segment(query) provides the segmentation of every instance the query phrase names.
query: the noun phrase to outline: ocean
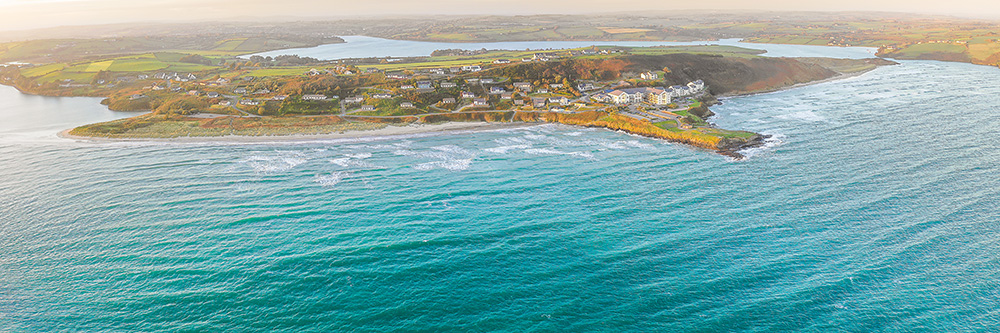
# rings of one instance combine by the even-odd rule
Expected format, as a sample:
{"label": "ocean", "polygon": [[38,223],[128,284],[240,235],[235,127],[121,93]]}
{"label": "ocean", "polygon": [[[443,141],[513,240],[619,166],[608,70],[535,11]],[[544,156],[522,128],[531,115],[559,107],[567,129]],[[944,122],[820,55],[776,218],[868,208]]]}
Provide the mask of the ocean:
{"label": "ocean", "polygon": [[72,125],[129,116],[105,110],[96,99],[25,96],[0,86],[0,332],[90,331],[379,332],[389,331],[824,332],[984,332],[1000,330],[1000,96],[1000,69],[966,64],[906,60],[856,77],[773,93],[725,99],[712,120],[724,128],[752,130],[774,135],[769,144],[740,161],[692,147],[604,130],[549,125],[484,132],[355,140],[259,143],[92,143],[58,139],[54,133]]}

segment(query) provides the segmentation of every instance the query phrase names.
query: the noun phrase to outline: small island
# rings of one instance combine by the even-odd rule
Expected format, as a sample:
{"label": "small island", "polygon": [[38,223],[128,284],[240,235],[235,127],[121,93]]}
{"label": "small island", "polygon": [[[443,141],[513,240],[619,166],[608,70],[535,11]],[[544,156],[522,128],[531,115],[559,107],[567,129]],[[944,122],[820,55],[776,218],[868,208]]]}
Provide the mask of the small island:
{"label": "small island", "polygon": [[321,60],[293,55],[272,57],[239,56],[239,52],[214,49],[154,52],[76,60],[40,65],[17,64],[0,69],[0,83],[14,86],[23,92],[51,96],[100,96],[111,110],[144,112],[136,117],[82,126],[68,131],[67,137],[127,140],[182,138],[259,137],[315,135],[363,136],[367,133],[386,133],[389,127],[407,127],[406,133],[466,126],[420,126],[424,124],[476,123],[503,124],[557,123],[609,129],[691,145],[740,159],[739,150],[762,145],[766,136],[752,132],[717,128],[707,120],[713,115],[709,107],[718,102],[717,97],[765,92],[864,72],[893,62],[880,59],[775,58],[759,56],[763,51],[726,46],[619,47],[596,47],[538,51],[482,50],[478,51],[440,50],[428,57]]}

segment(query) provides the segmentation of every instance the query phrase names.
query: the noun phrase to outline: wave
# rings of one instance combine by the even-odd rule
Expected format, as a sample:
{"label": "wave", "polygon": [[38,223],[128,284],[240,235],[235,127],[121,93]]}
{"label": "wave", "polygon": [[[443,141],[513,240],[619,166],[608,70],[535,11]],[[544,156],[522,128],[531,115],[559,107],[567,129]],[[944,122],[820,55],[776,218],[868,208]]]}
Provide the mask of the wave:
{"label": "wave", "polygon": [[527,149],[531,147],[530,145],[511,145],[507,146],[502,146],[490,148],[483,149],[484,151],[492,153],[502,154],[506,154],[510,151],[515,150],[520,150]]}
{"label": "wave", "polygon": [[593,158],[594,156],[593,154],[585,152],[564,152],[553,149],[547,148],[533,148],[531,149],[526,149],[525,152],[529,154],[536,155],[566,155],[582,157],[589,158]]}
{"label": "wave", "polygon": [[300,165],[307,163],[307,159],[298,154],[292,154],[293,156],[269,156],[255,155],[248,157],[242,161],[242,163],[249,166],[257,173],[266,174],[288,171]]}
{"label": "wave", "polygon": [[[788,138],[784,135],[779,133],[769,134],[771,136],[764,140],[764,144],[758,147],[748,148],[738,151],[742,155],[747,159],[755,156],[759,156],[774,149],[784,144],[786,142],[782,139]],[[762,133],[767,134],[769,133]]]}
{"label": "wave", "polygon": [[333,186],[339,183],[348,176],[348,172],[334,172],[334,173],[323,175],[316,175],[313,180],[315,182],[321,185],[326,187]]}
{"label": "wave", "polygon": [[438,168],[443,169],[454,171],[459,171],[468,169],[472,163],[472,159],[460,159],[458,160],[446,160],[422,163],[413,166],[414,169],[426,171]]}

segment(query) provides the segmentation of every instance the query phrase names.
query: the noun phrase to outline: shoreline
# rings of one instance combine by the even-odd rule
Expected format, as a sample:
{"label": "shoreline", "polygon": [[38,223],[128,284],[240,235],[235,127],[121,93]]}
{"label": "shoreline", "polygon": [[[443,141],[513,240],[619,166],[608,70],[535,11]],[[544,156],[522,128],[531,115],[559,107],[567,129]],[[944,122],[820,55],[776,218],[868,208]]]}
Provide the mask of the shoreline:
{"label": "shoreline", "polygon": [[480,132],[519,128],[532,127],[547,124],[541,123],[515,122],[511,123],[468,122],[447,122],[432,124],[408,124],[404,126],[390,126],[373,130],[360,130],[323,134],[304,134],[261,136],[231,135],[221,136],[193,136],[169,138],[118,138],[81,136],[69,134],[72,129],[67,129],[56,133],[59,138],[81,142],[107,143],[136,142],[196,143],[261,143],[317,141],[370,138],[374,139],[419,136],[429,136]]}
{"label": "shoreline", "polygon": [[[448,121],[450,122],[428,124],[412,123],[401,126],[393,125],[373,130],[358,130],[324,134],[302,134],[263,136],[231,135],[221,136],[194,136],[167,138],[121,138],[80,136],[69,134],[72,128],[56,133],[59,138],[81,142],[104,143],[141,142],[181,143],[241,143],[245,144],[266,143],[284,143],[354,139],[369,139],[376,140],[418,136],[418,137],[470,133],[539,126],[549,124],[549,122],[519,122],[509,123],[474,121],[468,122]],[[720,100],[725,99],[771,93],[794,89],[812,85],[831,82],[860,76],[877,68],[851,73],[844,73],[821,80],[800,83],[776,89],[747,93],[725,94],[718,96]],[[738,152],[763,145],[759,143],[733,150],[713,149],[715,153],[739,159],[743,155]],[[684,142],[651,136],[646,136],[655,139],[685,144]]]}
{"label": "shoreline", "polygon": [[860,76],[869,72],[876,70],[878,67],[858,72],[848,73],[844,73],[842,72],[835,76],[824,79],[814,81],[798,83],[785,87],[760,91],[754,92],[728,93],[715,96],[720,99],[725,98],[747,97],[750,96],[779,92],[814,85],[838,81]]}

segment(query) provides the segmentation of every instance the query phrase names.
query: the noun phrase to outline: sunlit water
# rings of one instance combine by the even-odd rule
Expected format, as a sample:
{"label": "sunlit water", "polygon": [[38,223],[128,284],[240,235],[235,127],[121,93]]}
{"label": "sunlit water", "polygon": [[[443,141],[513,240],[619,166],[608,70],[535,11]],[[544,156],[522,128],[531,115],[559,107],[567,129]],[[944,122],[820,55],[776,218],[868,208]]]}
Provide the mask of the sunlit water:
{"label": "sunlit water", "polygon": [[718,45],[734,46],[768,51],[764,55],[779,57],[823,57],[846,58],[871,58],[874,54],[876,49],[861,47],[838,47],[746,43],[734,39],[725,39],[717,41],[677,42],[649,41],[531,41],[509,42],[466,42],[454,43],[395,40],[363,36],[344,36],[345,43],[329,44],[308,48],[287,49],[260,53],[256,55],[268,56],[288,55],[292,54],[322,59],[363,58],[374,57],[413,57],[428,56],[435,50],[453,49],[474,50],[486,49],[491,50],[536,50],[577,48],[597,45],[602,46],[625,46],[640,47],[663,46]]}
{"label": "sunlit water", "polygon": [[720,126],[772,133],[777,139],[742,162],[694,148],[607,131],[557,125],[454,135],[359,141],[258,144],[82,143],[55,138],[50,121],[65,125],[122,116],[96,107],[97,99],[52,99],[19,95],[6,87],[0,93],[0,331],[494,331],[754,331],[947,332],[1000,330],[1000,133],[1000,69],[955,63],[906,62],[850,79],[768,94],[729,99],[715,109]]}

